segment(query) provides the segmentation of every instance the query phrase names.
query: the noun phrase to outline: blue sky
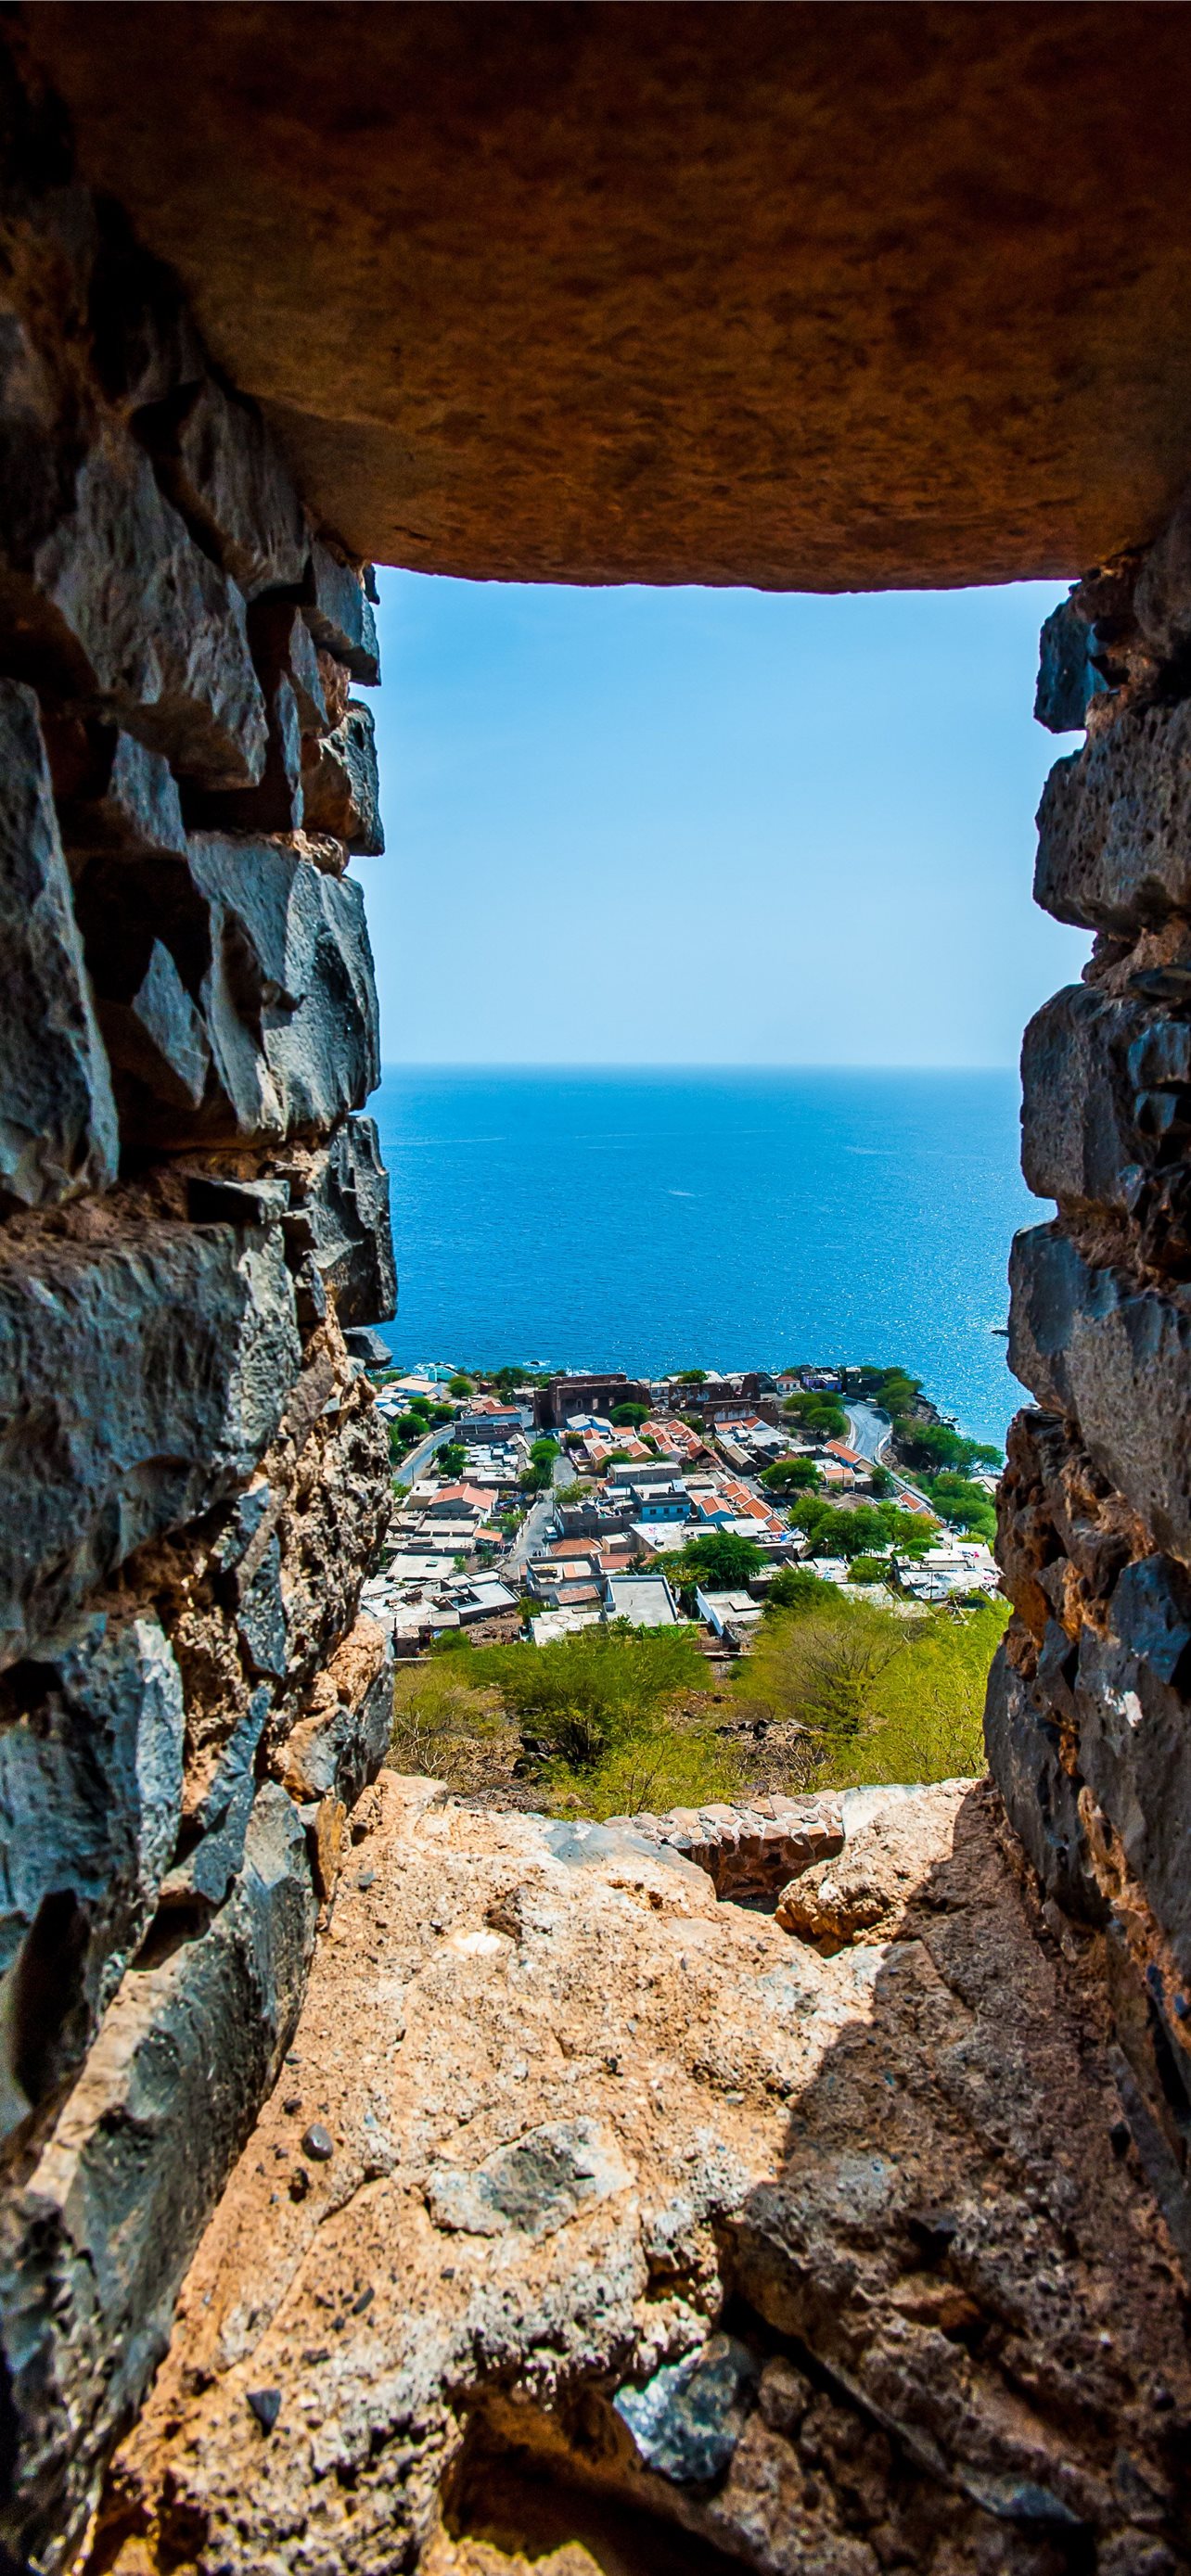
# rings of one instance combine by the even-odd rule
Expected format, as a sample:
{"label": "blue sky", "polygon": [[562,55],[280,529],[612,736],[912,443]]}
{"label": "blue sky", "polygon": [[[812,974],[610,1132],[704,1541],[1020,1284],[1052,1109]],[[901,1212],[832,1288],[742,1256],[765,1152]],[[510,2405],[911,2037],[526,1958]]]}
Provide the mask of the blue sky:
{"label": "blue sky", "polygon": [[1079,975],[1089,941],[1047,920],[1032,906],[1033,817],[1046,769],[1066,749],[1031,721],[1039,624],[1062,590],[1049,584],[953,593],[820,597],[706,590],[581,589],[469,583],[382,571],[379,613],[385,686],[375,696],[388,854],[356,865],[365,885],[381,995],[384,1060],[428,1064],[1014,1065],[1024,1021],[1050,991]]}

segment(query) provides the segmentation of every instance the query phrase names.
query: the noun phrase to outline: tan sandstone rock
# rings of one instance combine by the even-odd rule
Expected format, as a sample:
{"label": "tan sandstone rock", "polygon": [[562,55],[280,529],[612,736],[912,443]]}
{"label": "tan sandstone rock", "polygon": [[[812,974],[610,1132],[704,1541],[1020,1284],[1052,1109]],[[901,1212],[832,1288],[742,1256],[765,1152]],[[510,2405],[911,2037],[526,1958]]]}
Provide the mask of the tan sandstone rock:
{"label": "tan sandstone rock", "polygon": [[1094,1939],[1073,1962],[1040,1932],[1002,1847],[1000,1806],[989,1786],[957,1785],[857,1804],[853,1854],[815,1870],[818,1938],[836,1944],[846,1915],[862,1926],[827,1958],[768,1915],[718,1899],[708,1874],[630,1830],[462,1809],[433,1784],[384,1775],[364,1799],[291,2054],[188,2277],[169,2358],[111,2477],[90,2567],[179,2576],[522,2576],[529,2563],[553,2576],[668,2576],[738,2560],[768,2576],[994,2576],[1172,2576],[1184,2569],[1191,2383],[1171,2251],[1123,2129],[1098,2022]]}

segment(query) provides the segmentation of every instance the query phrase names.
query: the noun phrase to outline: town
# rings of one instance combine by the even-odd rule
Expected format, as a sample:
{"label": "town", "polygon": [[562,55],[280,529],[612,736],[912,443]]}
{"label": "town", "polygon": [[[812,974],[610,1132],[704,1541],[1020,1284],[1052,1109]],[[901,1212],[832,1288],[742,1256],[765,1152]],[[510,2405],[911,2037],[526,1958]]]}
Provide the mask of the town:
{"label": "town", "polygon": [[417,1658],[459,1632],[477,1645],[522,1638],[540,1648],[597,1622],[642,1630],[692,1623],[718,1655],[747,1655],[768,1601],[782,1599],[781,1578],[796,1570],[848,1598],[906,1612],[995,1593],[999,1578],[990,1545],[998,1452],[965,1439],[924,1397],[919,1383],[897,1368],[753,1370],[727,1375],[695,1368],[650,1381],[615,1372],[576,1374],[465,1371],[438,1361],[399,1371],[379,1335],[356,1333],[356,1361],[371,1374],[394,1458],[394,1509],[381,1567],[366,1586],[363,1605],[388,1631],[397,1658]]}

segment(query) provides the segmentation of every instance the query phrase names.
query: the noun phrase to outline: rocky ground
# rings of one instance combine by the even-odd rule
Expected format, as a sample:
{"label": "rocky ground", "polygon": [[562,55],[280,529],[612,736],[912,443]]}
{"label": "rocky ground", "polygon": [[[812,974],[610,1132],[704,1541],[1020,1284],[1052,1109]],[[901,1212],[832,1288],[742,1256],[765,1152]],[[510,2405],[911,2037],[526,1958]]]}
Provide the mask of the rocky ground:
{"label": "rocky ground", "polygon": [[168,2361],[110,2480],[89,2566],[127,2576],[397,2576],[515,2576],[530,2560],[553,2576],[671,2576],[740,2561],[768,2576],[993,2576],[1174,2576],[1191,2565],[1185,2536],[1191,2387],[1177,2268],[1136,2160],[1107,2059],[1097,1942],[1041,1917],[988,1785],[860,1795],[847,1802],[844,1848],[803,1871],[775,1914],[720,1900],[703,1869],[633,1831],[464,1808],[428,1783],[385,1774],[352,1819],[357,1838],[323,1937],[293,2051],[190,2272]]}

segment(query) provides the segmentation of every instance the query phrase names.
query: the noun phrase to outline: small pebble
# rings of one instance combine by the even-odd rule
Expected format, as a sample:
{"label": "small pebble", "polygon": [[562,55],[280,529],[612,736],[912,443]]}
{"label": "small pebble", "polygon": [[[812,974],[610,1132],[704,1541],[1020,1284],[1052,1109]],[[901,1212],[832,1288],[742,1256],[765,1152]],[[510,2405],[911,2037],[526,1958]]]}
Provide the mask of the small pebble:
{"label": "small pebble", "polygon": [[374,1869],[369,1868],[359,1873],[357,1880],[357,1887],[361,1890],[366,1890],[375,1882],[376,1874]]}
{"label": "small pebble", "polygon": [[375,2293],[372,2286],[367,2286],[361,2292],[355,2301],[352,2308],[352,2314],[357,2315],[363,2314],[373,2301]]}
{"label": "small pebble", "polygon": [[321,2162],[329,2161],[334,2153],[334,2142],[328,2130],[319,2121],[310,2125],[303,2135],[301,2141],[302,2152],[312,2161]]}
{"label": "small pebble", "polygon": [[294,2095],[287,2098],[283,2104],[283,2112],[288,2116],[295,2115],[302,2108],[302,2097]]}
{"label": "small pebble", "polygon": [[247,2403],[265,2435],[270,2435],[275,2426],[281,2409],[281,2391],[276,2387],[247,2391]]}
{"label": "small pebble", "polygon": [[301,2201],[310,2191],[310,2178],[304,2167],[299,2167],[292,2176],[289,2186],[289,2193],[292,2200]]}
{"label": "small pebble", "polygon": [[741,2104],[745,2098],[743,2091],[737,2090],[728,2090],[723,2097],[728,2104]]}

